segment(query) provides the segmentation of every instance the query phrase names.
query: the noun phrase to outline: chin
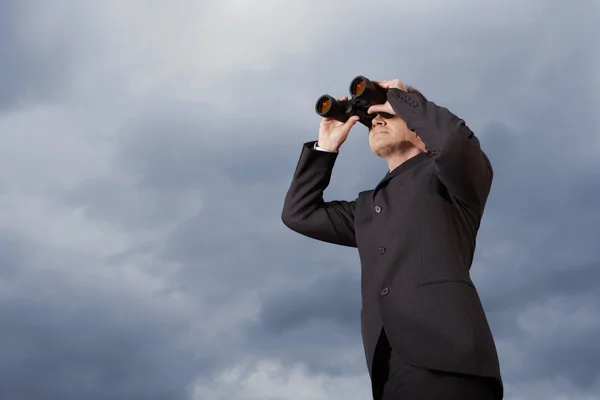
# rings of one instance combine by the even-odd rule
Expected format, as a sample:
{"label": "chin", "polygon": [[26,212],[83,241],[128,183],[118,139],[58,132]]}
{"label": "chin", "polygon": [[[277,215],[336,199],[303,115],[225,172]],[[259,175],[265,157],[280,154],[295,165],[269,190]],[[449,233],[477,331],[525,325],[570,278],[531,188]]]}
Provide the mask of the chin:
{"label": "chin", "polygon": [[382,158],[388,155],[389,151],[389,149],[385,146],[377,146],[379,147],[375,147],[371,148],[372,152],[377,156]]}

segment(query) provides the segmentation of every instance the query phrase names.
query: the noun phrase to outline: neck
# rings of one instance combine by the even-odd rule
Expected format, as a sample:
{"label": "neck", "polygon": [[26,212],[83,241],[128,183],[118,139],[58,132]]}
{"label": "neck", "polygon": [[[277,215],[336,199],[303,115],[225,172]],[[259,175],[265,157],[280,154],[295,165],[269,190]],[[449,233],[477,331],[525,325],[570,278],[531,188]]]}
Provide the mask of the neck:
{"label": "neck", "polygon": [[399,149],[395,152],[386,156],[385,159],[388,164],[389,170],[392,171],[405,162],[411,158],[427,151],[423,149],[415,146],[411,146],[403,149]]}

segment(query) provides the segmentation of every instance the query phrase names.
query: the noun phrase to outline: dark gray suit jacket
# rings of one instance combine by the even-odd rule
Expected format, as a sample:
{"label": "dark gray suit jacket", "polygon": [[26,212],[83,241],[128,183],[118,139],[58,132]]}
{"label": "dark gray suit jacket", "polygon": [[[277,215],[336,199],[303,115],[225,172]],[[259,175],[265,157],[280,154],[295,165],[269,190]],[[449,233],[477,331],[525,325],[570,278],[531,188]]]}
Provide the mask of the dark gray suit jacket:
{"label": "dark gray suit jacket", "polygon": [[428,151],[410,159],[386,175],[375,189],[361,192],[354,201],[324,201],[323,194],[329,183],[333,167],[338,154],[314,150],[314,142],[305,143],[284,203],[282,219],[287,227],[308,237],[335,244],[357,248],[360,256],[362,297],[361,323],[366,359],[371,373],[372,357],[382,325],[393,347],[399,351],[404,361],[415,366],[497,378],[499,399],[503,389],[497,352],[492,334],[477,291],[470,277],[470,270],[476,245],[476,238],[493,179],[493,169],[477,138],[464,122],[448,110],[418,96],[396,89],[388,91],[388,99],[396,112],[425,143]]}

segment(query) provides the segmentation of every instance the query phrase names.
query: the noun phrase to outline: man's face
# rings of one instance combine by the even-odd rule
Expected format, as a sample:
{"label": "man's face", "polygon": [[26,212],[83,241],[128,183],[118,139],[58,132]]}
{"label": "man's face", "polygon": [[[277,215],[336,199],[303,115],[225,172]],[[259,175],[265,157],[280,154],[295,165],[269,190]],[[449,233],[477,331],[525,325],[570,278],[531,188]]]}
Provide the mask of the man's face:
{"label": "man's face", "polygon": [[379,113],[372,121],[372,125],[369,131],[369,144],[373,153],[380,157],[385,157],[400,150],[413,145],[415,135],[408,128],[405,122],[399,116],[382,113]]}

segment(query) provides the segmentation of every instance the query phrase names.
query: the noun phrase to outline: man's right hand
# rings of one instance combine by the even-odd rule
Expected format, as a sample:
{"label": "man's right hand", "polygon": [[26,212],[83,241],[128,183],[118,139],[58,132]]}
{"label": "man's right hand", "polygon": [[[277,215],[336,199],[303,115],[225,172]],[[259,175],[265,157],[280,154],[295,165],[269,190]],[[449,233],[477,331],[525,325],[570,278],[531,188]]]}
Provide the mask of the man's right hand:
{"label": "man's right hand", "polygon": [[[322,118],[320,125],[318,142],[317,146],[330,151],[337,151],[346,140],[351,129],[359,120],[359,116],[353,116],[344,123],[339,121],[327,118]],[[341,100],[348,100],[347,95]]]}

